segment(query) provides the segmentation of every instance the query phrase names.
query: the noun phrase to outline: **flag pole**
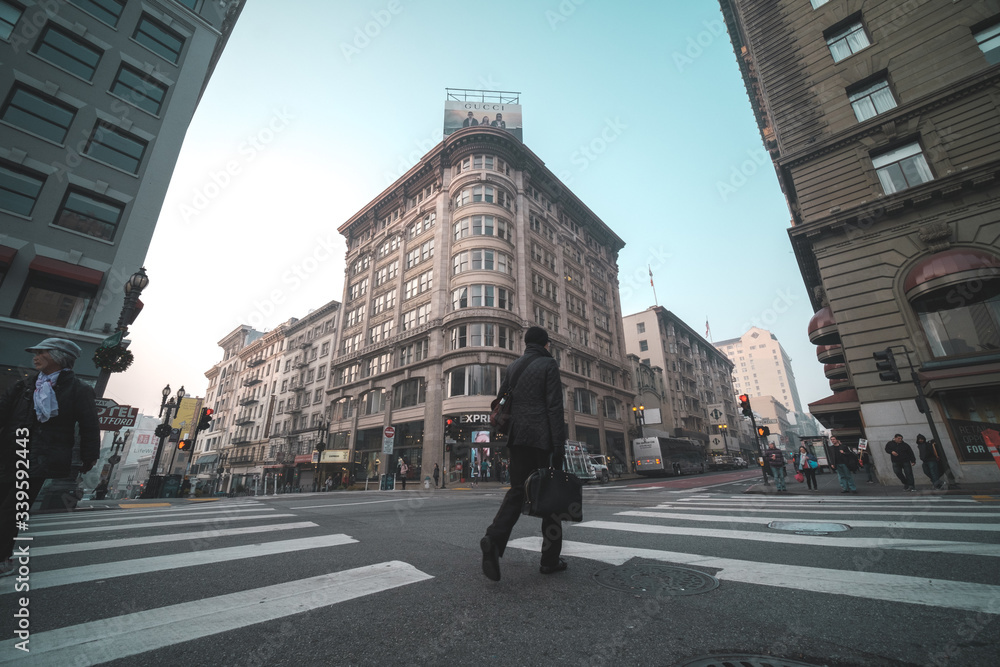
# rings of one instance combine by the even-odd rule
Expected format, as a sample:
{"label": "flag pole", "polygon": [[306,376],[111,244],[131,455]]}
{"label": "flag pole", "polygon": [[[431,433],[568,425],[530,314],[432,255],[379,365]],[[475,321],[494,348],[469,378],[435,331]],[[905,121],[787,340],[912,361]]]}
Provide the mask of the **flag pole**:
{"label": "flag pole", "polygon": [[655,290],[655,286],[653,280],[653,273],[652,275],[651,266],[647,265],[649,271],[650,281],[651,286],[653,290],[654,298],[654,304],[658,307],[658,301]]}

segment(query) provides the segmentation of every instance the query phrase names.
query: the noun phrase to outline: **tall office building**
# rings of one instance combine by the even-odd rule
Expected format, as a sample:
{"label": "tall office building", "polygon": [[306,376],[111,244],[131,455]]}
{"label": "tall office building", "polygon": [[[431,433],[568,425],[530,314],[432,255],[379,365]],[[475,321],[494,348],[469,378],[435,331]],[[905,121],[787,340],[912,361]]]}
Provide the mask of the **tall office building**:
{"label": "tall office building", "polygon": [[[549,330],[552,353],[561,367],[569,438],[627,462],[625,415],[633,396],[624,350],[619,299],[617,253],[625,244],[510,131],[485,124],[463,127],[460,119],[456,128],[422,160],[339,228],[348,244],[343,311],[328,389],[331,401],[331,443],[356,465],[357,478],[396,471],[400,457],[407,462],[413,478],[429,475],[436,462],[452,469],[486,460],[497,466],[500,441],[490,441],[489,412],[505,367],[523,352],[523,331],[536,324]],[[445,418],[457,422],[453,450],[445,457]],[[382,453],[386,426],[394,427],[393,454]]]}
{"label": "tall office building", "polygon": [[141,3],[122,0],[39,2],[0,1],[0,120],[4,136],[0,149],[0,388],[14,382],[31,366],[23,348],[50,336],[72,339],[84,350],[74,369],[87,381],[99,374],[90,357],[117,324],[124,299],[123,286],[143,262],[187,128],[245,0],[182,0]]}
{"label": "tall office building", "polygon": [[[938,438],[955,478],[970,481],[995,480],[996,467],[980,433],[1000,427],[1000,227],[1000,126],[995,95],[1000,79],[1000,6],[989,0],[973,0],[963,3],[825,0],[719,0],[753,110],[791,212],[790,239],[815,312],[807,331],[831,384],[832,395],[809,405],[810,412],[847,443],[870,440],[878,469],[891,469],[881,445],[898,432],[911,442],[918,433]],[[901,381],[884,381],[872,353],[893,350]]]}
{"label": "tall office building", "polygon": [[753,327],[738,338],[718,341],[713,344],[733,362],[733,385],[737,394],[745,393],[751,396],[772,396],[781,403],[787,411],[794,413],[802,413],[802,408],[791,364],[791,360],[773,333],[757,327]]}

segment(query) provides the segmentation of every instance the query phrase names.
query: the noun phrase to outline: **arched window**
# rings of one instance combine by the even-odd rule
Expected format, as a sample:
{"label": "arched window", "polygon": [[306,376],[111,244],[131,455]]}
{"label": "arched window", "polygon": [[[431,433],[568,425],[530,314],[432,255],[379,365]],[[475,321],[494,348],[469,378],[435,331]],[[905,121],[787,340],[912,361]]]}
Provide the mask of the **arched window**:
{"label": "arched window", "polygon": [[984,251],[968,248],[958,248],[937,253],[921,261],[908,273],[904,286],[906,296],[919,320],[932,354],[936,357],[971,356],[1000,350],[1000,259]]}
{"label": "arched window", "polygon": [[425,402],[425,386],[423,378],[414,378],[404,381],[396,385],[393,392],[393,408],[403,408],[416,406]]}
{"label": "arched window", "polygon": [[367,415],[377,414],[383,411],[385,407],[385,389],[379,388],[368,392],[361,397],[360,402],[360,409],[362,414]]}
{"label": "arched window", "polygon": [[597,398],[595,394],[585,389],[577,388],[574,392],[574,411],[578,413],[584,414],[597,415]]}

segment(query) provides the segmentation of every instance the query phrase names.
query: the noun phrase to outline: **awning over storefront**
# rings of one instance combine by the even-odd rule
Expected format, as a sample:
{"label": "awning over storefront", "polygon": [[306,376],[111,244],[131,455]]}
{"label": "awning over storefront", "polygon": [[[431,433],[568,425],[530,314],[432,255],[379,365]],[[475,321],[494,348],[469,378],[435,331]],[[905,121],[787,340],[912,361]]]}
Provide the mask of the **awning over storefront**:
{"label": "awning over storefront", "polygon": [[808,323],[808,333],[809,339],[813,344],[820,345],[830,345],[840,343],[839,334],[834,316],[830,307],[826,306],[815,313]]}
{"label": "awning over storefront", "polygon": [[912,300],[940,289],[968,282],[993,278],[1000,278],[1000,259],[985,251],[969,248],[955,248],[936,253],[924,259],[911,269],[904,282],[904,291],[907,299]]}
{"label": "awning over storefront", "polygon": [[218,453],[211,453],[200,456],[195,462],[197,464],[204,464],[213,463],[218,460]]}
{"label": "awning over storefront", "polygon": [[8,246],[0,245],[0,269],[3,269],[9,267],[17,253],[17,250]]}
{"label": "awning over storefront", "polygon": [[861,429],[860,404],[856,389],[848,389],[836,393],[831,396],[809,404],[809,412],[825,427],[832,430],[843,429]]}
{"label": "awning over storefront", "polygon": [[99,285],[103,278],[103,272],[51,258],[36,256],[29,265],[29,269],[81,283],[91,285]]}

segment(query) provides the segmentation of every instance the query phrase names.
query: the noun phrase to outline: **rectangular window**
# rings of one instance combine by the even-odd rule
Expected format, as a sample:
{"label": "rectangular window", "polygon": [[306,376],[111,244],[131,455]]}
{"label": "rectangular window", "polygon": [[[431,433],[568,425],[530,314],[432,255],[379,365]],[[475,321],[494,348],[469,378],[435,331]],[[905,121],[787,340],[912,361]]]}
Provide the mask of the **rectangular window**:
{"label": "rectangular window", "polygon": [[869,46],[871,43],[860,20],[856,20],[844,27],[826,35],[826,40],[831,52],[834,61],[838,62]]}
{"label": "rectangular window", "polygon": [[0,39],[8,40],[24,9],[7,2],[0,1]]}
{"label": "rectangular window", "polygon": [[133,35],[134,40],[173,64],[177,64],[184,44],[184,37],[147,15],[143,15],[139,22]]}
{"label": "rectangular window", "polygon": [[645,324],[642,322],[638,322],[636,326],[637,332],[641,334],[645,332]]}
{"label": "rectangular window", "polygon": [[61,279],[45,274],[30,272],[17,305],[13,314],[14,318],[51,326],[75,330],[81,329],[96,292],[96,286]]}
{"label": "rectangular window", "polygon": [[43,175],[25,171],[15,167],[0,163],[0,209],[26,217],[30,216],[45,180]]}
{"label": "rectangular window", "polygon": [[133,174],[137,174],[144,153],[148,145],[146,141],[118,129],[110,127],[100,122],[95,127],[83,153],[89,156]]}
{"label": "rectangular window", "polygon": [[44,29],[41,36],[34,49],[35,54],[51,63],[88,81],[92,80],[102,55],[102,50],[52,24],[48,24]]}
{"label": "rectangular window", "polygon": [[933,176],[923,155],[919,143],[914,142],[871,158],[881,184],[885,193],[890,194],[933,180]]}
{"label": "rectangular window", "polygon": [[70,3],[76,6],[112,27],[116,27],[126,4],[126,0],[69,0]]}
{"label": "rectangular window", "polygon": [[124,209],[124,205],[108,200],[100,199],[75,189],[70,189],[56,217],[54,225],[108,241],[113,240],[117,226]]}
{"label": "rectangular window", "polygon": [[974,35],[977,43],[987,59],[988,63],[993,64],[1000,63],[1000,21],[990,26],[978,31]]}
{"label": "rectangular window", "polygon": [[898,106],[889,88],[887,80],[883,79],[848,94],[857,119],[859,123]]}
{"label": "rectangular window", "polygon": [[3,111],[2,120],[34,134],[59,144],[63,143],[76,113],[76,109],[47,96],[16,85],[13,90]]}
{"label": "rectangular window", "polygon": [[111,87],[110,92],[129,103],[154,115],[158,115],[162,107],[167,92],[168,86],[154,79],[151,75],[145,74],[127,65],[122,64]]}
{"label": "rectangular window", "polygon": [[647,340],[641,340],[639,341],[640,351],[644,352],[649,350]]}
{"label": "rectangular window", "polygon": [[830,0],[810,0],[811,4],[814,9],[816,9],[823,5],[824,5]]}

